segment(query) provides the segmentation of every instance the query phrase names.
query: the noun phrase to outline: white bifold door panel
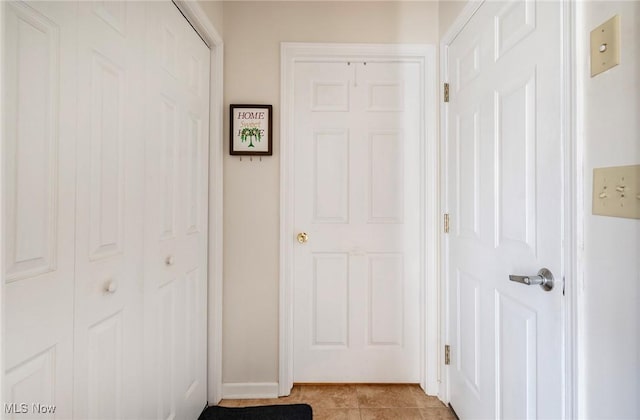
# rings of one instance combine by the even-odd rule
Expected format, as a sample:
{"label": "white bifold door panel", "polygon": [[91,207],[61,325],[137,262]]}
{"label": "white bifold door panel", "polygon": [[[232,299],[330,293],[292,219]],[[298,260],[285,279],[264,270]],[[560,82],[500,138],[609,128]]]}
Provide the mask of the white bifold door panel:
{"label": "white bifold door panel", "polygon": [[[3,164],[4,168],[2,192],[4,203],[4,285],[3,308],[5,323],[2,335],[4,354],[3,403],[41,403],[46,406],[55,405],[57,418],[72,418],[73,375],[74,265],[76,106],[76,56],[77,6],[61,7],[53,3],[41,2],[32,5],[5,1],[2,39],[5,45],[3,96]],[[14,408],[5,414],[8,418],[21,418]],[[54,418],[47,414],[41,418]]]}
{"label": "white bifold door panel", "polygon": [[146,135],[142,121],[145,104],[138,77],[144,70],[145,63],[142,55],[144,4],[137,2],[78,2],[78,71],[78,122],[76,204],[75,340],[74,355],[74,418],[133,419],[141,417],[142,355],[142,309],[143,305],[142,268],[143,199],[140,192],[144,190],[143,167],[144,151],[141,139]]}
{"label": "white bifold door panel", "polygon": [[152,393],[149,417],[161,419],[196,419],[206,405],[206,317],[208,165],[209,101],[209,49],[171,3],[159,3],[147,17],[146,77],[143,82],[146,86],[146,137],[145,250],[145,368],[152,381],[147,392]]}
{"label": "white bifold door panel", "polygon": [[[492,418],[518,419],[563,418],[562,251],[562,167],[560,111],[561,74],[560,27],[560,2],[515,1],[511,2],[485,2],[448,47],[450,98],[447,111],[446,189],[450,226],[448,237],[448,268],[449,342],[451,346],[450,383],[450,402],[461,419]],[[509,281],[512,274],[534,276],[543,266],[555,274],[555,287],[549,292],[538,286]]]}
{"label": "white bifold door panel", "polygon": [[420,151],[422,99],[420,93],[420,67],[418,63],[358,62],[296,63],[294,92],[295,186],[295,231],[308,233],[308,242],[294,246],[294,382],[418,382],[420,365],[419,350],[420,206]]}
{"label": "white bifold door panel", "polygon": [[[206,404],[206,319],[209,96],[209,50],[172,2],[80,2],[3,2],[4,82],[3,148],[5,215],[4,330],[5,366],[2,402],[8,404],[6,418],[115,419],[196,419]],[[45,412],[55,405],[55,413]]]}

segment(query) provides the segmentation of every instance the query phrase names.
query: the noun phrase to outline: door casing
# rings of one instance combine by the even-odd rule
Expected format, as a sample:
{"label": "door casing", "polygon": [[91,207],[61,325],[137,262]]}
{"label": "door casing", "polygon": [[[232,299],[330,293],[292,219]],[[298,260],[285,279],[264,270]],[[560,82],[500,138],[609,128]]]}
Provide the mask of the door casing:
{"label": "door casing", "polygon": [[[573,418],[580,417],[579,392],[579,359],[577,348],[579,341],[579,308],[580,302],[578,289],[581,278],[579,245],[583,236],[583,229],[579,217],[583,213],[581,191],[583,191],[582,164],[583,148],[578,136],[580,123],[578,88],[580,82],[576,75],[577,65],[583,62],[582,57],[577,57],[577,42],[584,40],[576,31],[576,6],[571,2],[562,2],[561,27],[562,38],[558,45],[561,50],[561,107],[562,169],[563,175],[561,187],[563,200],[562,207],[562,249],[563,271],[558,277],[562,278],[564,290],[563,315],[563,350],[561,355],[564,366],[564,418]],[[442,38],[440,45],[440,67],[441,83],[449,82],[448,53],[449,46],[476,12],[486,0],[468,3]],[[440,263],[442,268],[441,289],[440,327],[442,343],[448,343],[451,329],[448,302],[449,279],[446,274],[448,262],[448,241],[446,235],[442,235],[440,243],[441,254]],[[447,131],[448,107],[442,95],[440,113],[440,151],[441,173],[439,189],[442,214],[448,211],[446,154],[448,145]],[[445,402],[449,402],[450,389],[449,370],[442,359],[441,363],[443,370],[438,397]]]}
{"label": "door casing", "polygon": [[282,396],[289,395],[293,384],[293,270],[294,214],[293,179],[294,175],[293,86],[295,63],[299,61],[311,62],[318,61],[389,61],[416,62],[421,65],[422,86],[420,86],[424,111],[421,119],[422,131],[421,150],[417,151],[421,159],[420,192],[421,212],[423,216],[419,233],[421,246],[420,313],[420,384],[427,394],[434,395],[438,394],[440,372],[438,360],[443,359],[439,339],[439,309],[438,255],[440,223],[439,218],[438,155],[436,107],[437,93],[436,89],[435,46],[419,44],[338,44],[308,43],[281,43],[281,81],[280,229],[279,327],[279,373],[278,394]]}

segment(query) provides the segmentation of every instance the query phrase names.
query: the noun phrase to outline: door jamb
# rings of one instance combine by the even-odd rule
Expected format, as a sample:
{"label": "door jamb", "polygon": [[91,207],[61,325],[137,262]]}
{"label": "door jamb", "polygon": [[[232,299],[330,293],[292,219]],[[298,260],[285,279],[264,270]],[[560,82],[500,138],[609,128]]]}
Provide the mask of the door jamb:
{"label": "door jamb", "polygon": [[222,398],[222,313],[223,297],[222,293],[223,283],[223,177],[223,64],[224,50],[223,39],[208,16],[197,2],[185,0],[173,0],[174,3],[210,49],[210,119],[209,144],[208,224],[207,317],[207,400],[210,405],[217,404]]}
{"label": "door jamb", "polygon": [[437,107],[435,46],[420,44],[351,44],[281,43],[281,87],[280,230],[279,321],[279,372],[278,395],[282,396],[289,395],[293,385],[293,299],[294,185],[293,114],[293,94],[294,66],[297,61],[375,60],[387,60],[417,62],[422,66],[422,97],[425,108],[422,118],[421,165],[421,205],[424,215],[421,231],[421,244],[422,250],[420,296],[420,383],[425,392],[432,395],[438,394],[438,361],[440,344],[438,334],[438,233],[439,229],[438,196],[438,151],[436,111]]}
{"label": "door jamb", "polygon": [[[580,121],[578,98],[577,70],[578,61],[576,57],[576,6],[571,2],[563,2],[561,8],[561,117],[563,188],[562,218],[563,234],[563,284],[565,288],[565,298],[563,304],[563,350],[564,380],[563,390],[564,418],[575,418],[579,413],[579,370],[578,345],[580,337],[579,318],[580,297],[578,291],[578,285],[581,280],[579,245],[583,237],[583,228],[581,222],[582,207],[580,193],[583,189],[582,166],[582,144],[578,137],[578,129]],[[481,0],[468,3],[442,38],[440,45],[441,82],[449,82],[448,55],[448,48],[485,0]],[[448,343],[450,337],[448,295],[449,290],[448,265],[448,238],[443,234],[441,244],[442,250],[441,259],[442,299],[441,319],[442,342]],[[440,119],[441,181],[440,185],[442,208],[442,212],[448,212],[447,169],[447,129],[448,105],[442,101]],[[449,370],[442,359],[439,365],[444,371],[439,397],[442,401],[449,402],[450,394]]]}

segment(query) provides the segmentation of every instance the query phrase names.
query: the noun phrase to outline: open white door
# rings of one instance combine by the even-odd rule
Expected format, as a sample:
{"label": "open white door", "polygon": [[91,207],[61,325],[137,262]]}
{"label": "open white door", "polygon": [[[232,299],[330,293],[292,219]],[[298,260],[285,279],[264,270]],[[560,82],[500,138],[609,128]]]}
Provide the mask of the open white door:
{"label": "open white door", "polygon": [[[461,419],[480,418],[526,419],[563,417],[563,353],[562,206],[563,190],[560,105],[561,55],[561,4],[557,2],[516,1],[512,2],[485,2],[447,48],[451,100],[446,111],[447,129],[447,203],[451,228],[448,238],[448,268],[449,342],[451,346],[451,364],[449,368],[450,402]],[[530,275],[529,279],[512,277],[516,280],[533,283],[540,279],[534,277],[543,266],[556,275],[553,289],[546,291],[540,286],[510,281],[510,275]]]}

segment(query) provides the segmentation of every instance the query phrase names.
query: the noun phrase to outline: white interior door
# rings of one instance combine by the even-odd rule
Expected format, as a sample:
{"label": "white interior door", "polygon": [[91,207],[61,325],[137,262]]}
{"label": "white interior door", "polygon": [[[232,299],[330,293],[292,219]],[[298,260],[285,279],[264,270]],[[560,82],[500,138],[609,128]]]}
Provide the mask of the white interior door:
{"label": "white interior door", "polygon": [[161,419],[184,418],[197,418],[206,404],[206,326],[208,162],[209,105],[209,50],[172,3],[148,3],[147,33],[146,120],[145,279],[145,296],[146,370],[148,374],[152,417]]}
{"label": "white interior door", "polygon": [[[448,51],[450,98],[447,113],[447,205],[451,218],[451,230],[448,236],[449,338],[451,346],[450,402],[460,418],[503,418],[508,419],[563,418],[562,277],[562,186],[560,98],[561,53],[559,45],[561,4],[557,2],[515,1],[511,2],[485,2],[451,44]],[[552,291],[510,281],[510,274],[535,275],[542,266],[548,268],[557,277]]]}
{"label": "white interior door", "polygon": [[[76,108],[76,5],[70,3],[63,6],[45,2],[29,4],[18,2],[3,2],[4,16],[2,39],[5,44],[2,123],[4,180],[2,191],[5,204],[3,226],[4,271],[3,276],[4,286],[3,307],[5,323],[2,334],[5,362],[3,402],[19,404],[6,408],[6,418],[24,418],[26,414],[14,414],[18,412],[34,414],[33,404],[56,405],[55,418],[72,418],[74,251]],[[54,418],[48,409],[38,418]]]}
{"label": "white interior door", "polygon": [[78,27],[78,124],[77,167],[75,320],[74,375],[74,417],[86,419],[138,419],[142,417],[142,308],[143,304],[142,239],[143,229],[142,216],[143,198],[144,104],[139,75],[144,74],[144,4],[139,2],[78,2]]}
{"label": "white interior door", "polygon": [[419,304],[421,269],[420,163],[419,142],[423,139],[420,67],[418,63],[360,62],[297,62],[294,71],[295,204],[293,241],[299,231],[308,234],[308,241],[294,247],[294,382],[394,382],[417,383],[420,377],[419,338]]}

